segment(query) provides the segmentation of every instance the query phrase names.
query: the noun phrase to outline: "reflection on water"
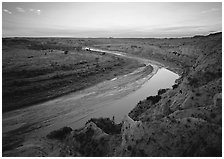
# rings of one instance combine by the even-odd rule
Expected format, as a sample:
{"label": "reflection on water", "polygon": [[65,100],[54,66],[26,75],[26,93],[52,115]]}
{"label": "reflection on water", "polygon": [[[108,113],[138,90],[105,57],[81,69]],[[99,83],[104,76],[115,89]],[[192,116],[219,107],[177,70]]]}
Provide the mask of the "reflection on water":
{"label": "reflection on water", "polygon": [[[162,68],[158,70],[158,71],[151,79],[146,82],[137,90],[133,92],[122,98],[107,104],[102,107],[96,112],[87,116],[85,119],[85,121],[93,117],[98,117],[96,118],[103,117],[108,117],[112,118],[114,115],[115,117],[116,122],[121,122],[124,116],[125,115],[129,113],[136,105],[140,100],[146,99],[146,97],[156,95],[159,89],[170,88],[172,88],[172,85],[176,82],[174,81],[180,77],[176,74],[164,68]],[[84,119],[76,123],[75,126],[80,125],[85,124]]]}
{"label": "reflection on water", "polygon": [[164,68],[160,68],[153,64],[154,71],[149,74],[142,69],[136,70],[134,74],[129,74],[125,76],[118,77],[114,79],[100,83],[94,86],[81,91],[77,92],[46,102],[22,109],[9,112],[3,114],[3,133],[6,134],[11,130],[15,130],[22,127],[23,132],[18,131],[19,135],[26,135],[27,139],[32,138],[36,138],[47,135],[51,131],[56,130],[64,126],[69,126],[75,129],[82,127],[90,118],[108,117],[112,118],[114,115],[116,122],[120,122],[126,114],[128,114],[136,105],[140,101],[151,95],[156,95],[158,90],[162,88],[167,88],[171,87],[179,76],[176,74]]}

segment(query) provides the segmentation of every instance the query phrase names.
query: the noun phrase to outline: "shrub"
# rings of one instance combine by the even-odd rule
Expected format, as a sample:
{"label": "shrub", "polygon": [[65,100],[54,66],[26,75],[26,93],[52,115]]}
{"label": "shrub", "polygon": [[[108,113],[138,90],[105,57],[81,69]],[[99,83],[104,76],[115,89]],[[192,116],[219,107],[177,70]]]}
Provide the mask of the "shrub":
{"label": "shrub", "polygon": [[175,84],[171,87],[174,89],[176,89],[178,86],[178,84]]}
{"label": "shrub", "polygon": [[81,143],[85,142],[84,143],[91,141],[91,139],[94,134],[94,130],[93,130],[90,128],[89,127],[85,133],[80,133],[75,135],[76,140],[80,142]]}
{"label": "shrub", "polygon": [[79,148],[77,150],[82,156],[91,157],[101,156],[105,156],[108,151],[107,148],[107,143],[108,141],[104,138],[102,138],[98,141],[94,139],[93,140],[94,130],[92,128],[88,128],[86,132],[83,132],[75,134],[75,136],[74,136],[76,140],[79,144],[77,144]]}
{"label": "shrub", "polygon": [[159,89],[158,94],[159,95],[161,95],[165,93],[168,89]]}
{"label": "shrub", "polygon": [[162,98],[161,97],[160,95],[155,95],[157,96],[150,96],[145,99],[152,102],[152,104],[156,104],[158,102],[160,102],[158,101]]}
{"label": "shrub", "polygon": [[135,45],[131,45],[131,48],[137,48],[137,46]]}
{"label": "shrub", "polygon": [[189,83],[189,85],[193,87],[197,87],[199,83],[198,79],[189,77],[188,79]]}
{"label": "shrub", "polygon": [[61,140],[65,139],[68,134],[70,134],[70,133],[72,130],[72,128],[68,127],[65,127],[61,128],[61,129],[50,132],[47,136],[47,138],[52,139],[56,139]]}
{"label": "shrub", "polygon": [[191,122],[191,121],[188,117],[187,122]]}
{"label": "shrub", "polygon": [[93,118],[89,120],[89,122],[88,120],[86,124],[90,122],[92,122],[96,124],[97,126],[98,127],[102,129],[105,133],[110,134],[120,134],[121,130],[121,126],[123,125],[119,124],[115,124],[114,119],[113,117],[112,121],[110,118]]}
{"label": "shrub", "polygon": [[131,151],[132,149],[131,145],[130,144],[127,148],[128,151]]}

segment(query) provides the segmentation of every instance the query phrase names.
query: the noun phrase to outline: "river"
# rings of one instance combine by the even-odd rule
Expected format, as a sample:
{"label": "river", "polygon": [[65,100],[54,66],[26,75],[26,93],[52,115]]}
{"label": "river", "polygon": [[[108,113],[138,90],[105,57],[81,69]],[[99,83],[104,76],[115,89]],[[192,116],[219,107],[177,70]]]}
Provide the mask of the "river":
{"label": "river", "polygon": [[[7,139],[13,135],[15,139],[19,138],[23,138],[23,145],[32,143],[39,138],[46,136],[50,132],[65,126],[69,126],[75,129],[82,127],[88,119],[95,117],[115,117],[116,122],[121,122],[124,116],[134,108],[139,101],[144,99],[149,96],[156,95],[158,90],[164,88],[171,88],[175,81],[180,76],[175,73],[165,68],[163,65],[156,62],[141,58],[135,57],[119,52],[108,51],[91,48],[94,51],[110,53],[130,58],[134,58],[138,60],[141,60],[147,65],[138,69],[133,72],[126,75],[119,76],[111,80],[107,80],[92,87],[73,93],[39,104],[29,107],[12,111],[11,112],[3,113],[3,119],[2,126],[3,138]],[[151,72],[147,71],[149,65],[153,66],[153,71]]]}

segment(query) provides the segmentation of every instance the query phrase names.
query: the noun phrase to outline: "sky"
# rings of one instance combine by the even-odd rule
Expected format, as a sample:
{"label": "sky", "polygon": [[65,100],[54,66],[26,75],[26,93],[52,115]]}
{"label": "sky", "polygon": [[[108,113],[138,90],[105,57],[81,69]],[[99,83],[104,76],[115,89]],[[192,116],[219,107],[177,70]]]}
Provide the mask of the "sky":
{"label": "sky", "polygon": [[218,2],[214,3],[210,2],[187,3],[181,2],[177,3],[165,2],[156,3],[150,2],[122,2],[124,3],[118,2],[114,3],[110,2],[52,2],[22,2],[18,3],[14,2],[2,2],[2,36],[5,37],[57,37],[117,37],[132,38],[171,37],[178,37],[199,35],[206,35],[212,32],[218,32],[222,31],[222,3]]}

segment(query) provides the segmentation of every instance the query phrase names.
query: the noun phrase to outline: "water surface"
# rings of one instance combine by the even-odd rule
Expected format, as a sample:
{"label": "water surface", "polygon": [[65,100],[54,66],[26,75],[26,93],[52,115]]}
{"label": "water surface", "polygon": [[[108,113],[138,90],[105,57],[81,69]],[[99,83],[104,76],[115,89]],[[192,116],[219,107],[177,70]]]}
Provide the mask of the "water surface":
{"label": "water surface", "polygon": [[[146,67],[139,68],[133,72],[122,76],[115,77],[114,79],[105,81],[89,88],[54,99],[40,104],[8,112],[3,114],[3,136],[10,135],[9,131],[15,130],[20,128],[21,132],[14,131],[17,135],[32,143],[32,141],[44,136],[50,132],[65,126],[69,126],[75,129],[82,127],[88,120],[94,117],[96,118],[103,117],[115,117],[116,122],[121,122],[124,116],[128,114],[136,105],[139,101],[144,99],[149,96],[156,95],[159,89],[166,88],[170,88],[175,82],[175,80],[180,76],[165,68],[159,63],[145,59],[130,56],[124,53],[110,51],[111,54],[126,56],[144,62]],[[151,72],[149,65],[153,66],[153,71]],[[107,53],[107,51],[100,50],[102,51]]]}
{"label": "water surface", "polygon": [[93,117],[108,117],[112,118],[114,115],[116,122],[118,122],[118,123],[122,121],[123,117],[131,111],[137,104],[140,100],[144,100],[145,99],[149,96],[157,95],[159,89],[170,88],[172,88],[172,85],[175,84],[175,80],[179,78],[179,75],[165,68],[160,68],[155,75],[143,84],[140,88],[136,90],[124,97],[120,99],[111,102],[106,103],[103,107],[87,117],[85,119],[81,120],[75,124],[74,125],[84,124],[84,121]]}

